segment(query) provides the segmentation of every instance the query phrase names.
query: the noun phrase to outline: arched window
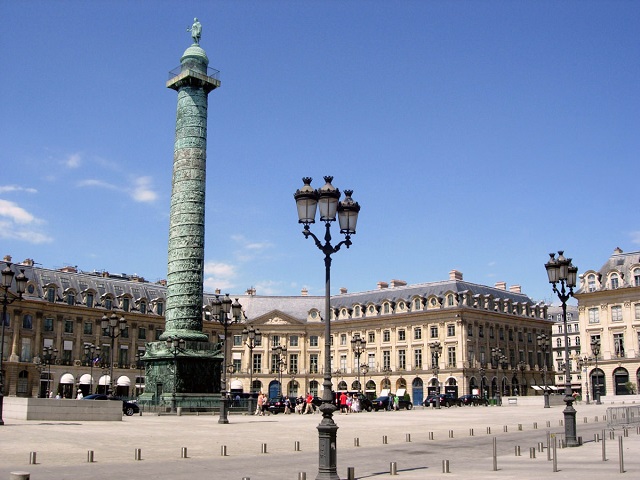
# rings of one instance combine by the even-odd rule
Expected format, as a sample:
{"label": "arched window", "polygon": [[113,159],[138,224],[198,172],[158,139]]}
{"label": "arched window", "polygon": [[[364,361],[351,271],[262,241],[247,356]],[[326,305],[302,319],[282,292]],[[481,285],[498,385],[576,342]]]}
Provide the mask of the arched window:
{"label": "arched window", "polygon": [[619,279],[618,274],[614,273],[610,275],[610,285],[611,289],[617,289],[619,286]]}
{"label": "arched window", "polygon": [[640,287],[640,268],[636,268],[633,270],[634,286],[638,287],[639,285]]}
{"label": "arched window", "polygon": [[596,277],[594,274],[590,274],[587,278],[588,291],[591,292],[595,291],[596,289]]}

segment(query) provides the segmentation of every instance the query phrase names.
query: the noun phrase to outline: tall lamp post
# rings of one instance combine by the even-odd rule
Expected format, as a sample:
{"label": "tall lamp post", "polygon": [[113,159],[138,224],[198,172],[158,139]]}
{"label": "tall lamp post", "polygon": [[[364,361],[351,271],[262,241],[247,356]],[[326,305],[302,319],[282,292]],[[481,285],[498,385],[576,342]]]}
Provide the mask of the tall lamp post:
{"label": "tall lamp post", "polygon": [[[349,248],[352,243],[350,237],[356,233],[356,227],[360,206],[351,197],[353,191],[345,190],[345,199],[339,203],[341,192],[331,184],[333,176],[324,176],[326,184],[318,190],[311,188],[311,177],[303,177],[303,187],[296,191],[294,195],[297,207],[299,222],[304,225],[303,232],[304,238],[312,237],[317,248],[324,254],[325,272],[325,330],[323,388],[322,403],[319,407],[323,417],[317,428],[319,433],[319,469],[316,480],[340,480],[337,471],[337,426],[333,419],[333,413],[337,409],[333,403],[331,368],[331,328],[330,283],[331,255],[335,253],[344,245]],[[310,224],[314,223],[318,206],[320,211],[320,221],[325,223],[324,245],[310,230]],[[334,246],[331,243],[331,235],[330,231],[331,223],[336,220],[336,212],[339,220],[340,233],[345,235],[345,239]]]}
{"label": "tall lamp post", "polygon": [[51,364],[56,360],[58,349],[53,348],[52,346],[48,346],[43,348],[43,359],[45,363],[48,367],[47,380],[47,392],[50,396],[51,392]]}
{"label": "tall lamp post", "polygon": [[550,408],[549,397],[549,393],[547,385],[546,375],[547,369],[547,353],[549,349],[550,345],[550,341],[549,337],[545,334],[539,334],[537,337],[537,342],[539,349],[542,353],[543,361],[543,386],[544,390],[543,394],[544,398],[544,408]]}
{"label": "tall lamp post", "polygon": [[235,323],[239,320],[241,314],[242,308],[237,299],[233,303],[227,293],[221,301],[218,295],[211,302],[211,314],[214,319],[218,321],[223,328],[224,332],[223,353],[222,384],[225,388],[221,388],[221,405],[218,423],[225,424],[229,423],[227,414],[228,408],[228,401],[226,380],[227,374],[227,369],[228,331],[229,326]]}
{"label": "tall lamp post", "polygon": [[590,404],[590,389],[588,373],[588,368],[591,364],[591,359],[586,355],[579,360],[579,365],[582,370],[583,374],[585,378],[586,392],[586,404]]}
{"label": "tall lamp post", "polygon": [[89,363],[90,367],[90,387],[89,394],[93,394],[93,379],[92,372],[95,359],[96,360],[99,358],[101,349],[100,346],[96,346],[93,344],[84,344],[84,353]]}
{"label": "tall lamp post", "polygon": [[286,368],[286,359],[287,349],[286,345],[278,345],[273,348],[273,352],[276,357],[276,366],[278,374],[279,389],[278,396],[279,398],[283,396],[282,387],[282,375]]}
{"label": "tall lamp post", "polygon": [[594,400],[597,405],[601,405],[600,394],[600,377],[598,367],[598,357],[600,353],[600,340],[596,338],[593,338],[590,345],[594,357],[595,367],[595,373],[594,378],[592,382],[592,386],[594,387]]}
{"label": "tall lamp post", "polygon": [[249,368],[250,380],[249,391],[248,408],[249,414],[254,411],[252,403],[253,383],[253,351],[255,347],[261,344],[262,334],[259,329],[254,329],[253,325],[243,329],[242,334],[242,338],[244,343],[250,350],[248,370]]}
{"label": "tall lamp post", "polygon": [[145,354],[145,351],[138,351],[136,354],[136,365],[139,372],[137,386],[138,384],[138,398],[142,392],[143,394],[143,383],[144,375],[143,373],[144,369],[144,365],[143,358]]}
{"label": "tall lamp post", "polygon": [[480,367],[479,370],[480,380],[481,398],[484,399],[486,398],[485,392],[486,384],[486,377],[485,379],[486,371],[486,363],[482,362]]}
{"label": "tall lamp post", "polygon": [[[26,289],[28,279],[24,274],[24,270],[20,270],[20,274],[16,275],[11,268],[12,263],[6,262],[6,266],[1,273],[1,280],[2,296],[0,300],[2,304],[2,314],[0,321],[2,323],[0,343],[0,426],[4,425],[3,416],[4,382],[3,365],[5,333],[5,326],[7,319],[7,306],[18,300],[22,300],[22,297]],[[15,277],[16,285],[15,293],[9,291]]]}
{"label": "tall lamp post", "polygon": [[505,396],[507,395],[507,379],[506,370],[508,366],[508,361],[506,356],[502,354],[499,358],[500,364],[502,368],[503,372],[503,378],[501,383],[502,387],[502,395]]}
{"label": "tall lamp post", "polygon": [[362,354],[365,350],[366,342],[359,335],[352,338],[351,343],[352,349],[356,358],[357,372],[358,390],[360,393],[362,389],[360,379],[360,359]]}
{"label": "tall lamp post", "polygon": [[441,354],[442,350],[442,345],[437,341],[431,344],[430,343],[430,348],[432,356],[432,368],[433,374],[436,380],[436,385],[435,408],[437,409],[441,409],[440,400],[440,395],[439,372],[439,358]]}
{"label": "tall lamp post", "polygon": [[177,383],[177,358],[179,354],[185,349],[186,344],[185,340],[176,336],[171,336],[166,339],[166,345],[169,352],[173,358],[173,385],[172,394],[171,413],[176,413],[176,405]]}
{"label": "tall lamp post", "polygon": [[104,334],[110,338],[110,353],[109,388],[108,395],[113,395],[114,391],[114,380],[113,376],[115,339],[121,336],[126,329],[127,325],[126,319],[122,316],[118,319],[117,314],[112,313],[110,317],[103,315],[101,322],[101,327]]}
{"label": "tall lamp post", "polygon": [[[562,304],[565,366],[565,394],[563,401],[567,404],[564,413],[565,436],[567,447],[580,446],[577,439],[576,416],[576,411],[573,406],[574,398],[572,395],[571,378],[571,362],[569,354],[567,327],[567,307],[566,303],[569,298],[573,296],[573,288],[576,287],[578,268],[571,263],[571,259],[564,258],[563,251],[559,251],[557,260],[554,253],[550,253],[550,259],[545,265],[549,281],[552,285],[554,293],[556,293]],[[560,289],[557,288],[559,283]]]}

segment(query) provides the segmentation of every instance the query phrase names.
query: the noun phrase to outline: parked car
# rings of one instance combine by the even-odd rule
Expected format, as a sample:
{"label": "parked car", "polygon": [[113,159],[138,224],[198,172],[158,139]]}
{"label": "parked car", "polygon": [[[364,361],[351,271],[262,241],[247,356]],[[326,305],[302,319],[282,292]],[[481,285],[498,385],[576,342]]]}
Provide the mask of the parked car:
{"label": "parked car", "polygon": [[83,400],[110,400],[121,401],[123,406],[123,413],[127,416],[131,416],[135,414],[140,412],[140,408],[135,402],[122,399],[122,398],[110,396],[103,394],[92,394],[84,397],[83,396]]}
{"label": "parked car", "polygon": [[435,395],[431,394],[429,394],[425,399],[422,404],[425,407],[430,407],[430,403],[432,398],[434,398]]}
{"label": "parked car", "polygon": [[[389,408],[390,396],[381,396],[372,401],[372,408],[376,411],[381,410],[385,410]],[[399,397],[399,409],[404,409],[410,410],[414,407],[408,395],[403,395],[405,396]]]}
{"label": "parked car", "polygon": [[461,406],[465,406],[470,405],[475,406],[482,405],[487,406],[490,404],[486,398],[482,398],[478,395],[472,394],[465,394],[458,398],[458,404]]}
{"label": "parked car", "polygon": [[[268,399],[266,409],[272,414],[284,413],[285,409],[285,397],[274,397]],[[292,408],[294,407],[289,407]]]}
{"label": "parked car", "polygon": [[430,406],[435,407],[436,405],[436,399],[439,398],[440,405],[448,408],[455,405],[459,405],[458,398],[454,395],[450,393],[442,393],[437,395],[433,395],[430,399]]}

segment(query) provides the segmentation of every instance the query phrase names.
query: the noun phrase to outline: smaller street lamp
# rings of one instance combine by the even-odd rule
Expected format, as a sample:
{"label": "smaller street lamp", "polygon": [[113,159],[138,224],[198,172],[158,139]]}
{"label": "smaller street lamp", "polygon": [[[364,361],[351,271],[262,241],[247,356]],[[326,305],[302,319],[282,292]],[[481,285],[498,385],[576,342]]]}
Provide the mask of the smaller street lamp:
{"label": "smaller street lamp", "polygon": [[186,341],[183,339],[176,336],[171,336],[166,339],[166,345],[169,352],[173,357],[173,385],[172,394],[171,413],[176,413],[176,404],[177,382],[177,360],[178,354],[184,351],[186,346]]}
{"label": "smaller street lamp", "polygon": [[[500,361],[502,354],[502,350],[498,348],[491,348],[492,367],[496,369],[496,381],[499,380],[499,375]],[[501,393],[502,387],[498,386],[495,393],[496,397],[496,404],[501,406]]]}
{"label": "smaller street lamp", "polygon": [[48,367],[47,388],[47,392],[50,397],[51,394],[51,364],[56,360],[58,349],[56,349],[51,346],[43,347],[43,358],[44,362]]}
{"label": "smaller street lamp", "polygon": [[[352,349],[356,358],[356,365],[360,366],[360,358],[362,354],[365,350],[366,342],[358,334],[352,338],[351,343]],[[361,392],[362,388],[361,389],[360,372],[360,368],[358,367],[357,375],[358,387],[358,391]]]}
{"label": "smaller street lamp", "polygon": [[518,369],[520,370],[521,374],[521,383],[520,395],[522,396],[524,391],[526,395],[525,373],[524,373],[526,369],[526,362],[522,361],[521,360],[518,364]]}
{"label": "smaller street lamp", "polygon": [[242,338],[244,343],[250,350],[248,370],[249,368],[250,377],[248,409],[249,413],[253,412],[252,404],[253,382],[253,351],[255,347],[261,344],[262,334],[259,329],[254,329],[253,325],[243,329],[242,334]]}
{"label": "smaller street lamp", "polygon": [[138,351],[136,354],[136,365],[139,371],[138,380],[138,398],[143,391],[144,369],[144,365],[143,358],[145,354],[145,351]]}
{"label": "smaller street lamp", "polygon": [[508,395],[507,384],[507,377],[506,370],[508,367],[508,361],[506,356],[504,355],[500,355],[499,360],[501,368],[502,366],[503,373],[502,388],[503,392],[503,396],[507,396]]}
{"label": "smaller street lamp", "polygon": [[227,415],[228,405],[228,397],[226,393],[227,387],[226,383],[227,369],[228,333],[228,329],[232,324],[237,323],[242,313],[242,307],[236,298],[234,303],[230,298],[228,293],[221,301],[217,294],[211,302],[211,315],[223,328],[224,332],[223,353],[222,384],[225,388],[221,388],[221,405],[218,423],[225,424],[229,423]]}
{"label": "smaller street lamp", "polygon": [[481,398],[486,398],[485,392],[486,384],[486,377],[485,379],[486,371],[486,363],[481,363],[481,365],[479,369],[480,380]]}
{"label": "smaller street lamp", "polygon": [[[5,262],[6,266],[1,273],[1,280],[2,296],[0,299],[2,306],[2,314],[0,318],[1,327],[0,348],[0,426],[4,425],[3,416],[4,382],[3,366],[5,333],[5,325],[7,322],[7,306],[18,300],[22,300],[23,294],[25,293],[28,280],[22,268],[17,276],[13,270],[10,262]],[[14,277],[16,284],[15,293],[9,291],[13,283]]]}
{"label": "smaller street lamp", "polygon": [[586,404],[590,404],[590,389],[588,373],[588,368],[591,364],[591,358],[585,355],[584,357],[579,360],[579,364],[582,369],[585,378],[586,392]]}
{"label": "smaller street lamp", "polygon": [[93,377],[92,373],[94,362],[99,359],[101,350],[100,346],[96,346],[93,344],[84,344],[84,353],[89,363],[90,367],[90,385],[89,394],[93,394]]}
{"label": "smaller street lamp", "polygon": [[278,345],[273,348],[273,352],[276,356],[276,362],[275,366],[278,372],[278,376],[279,388],[278,397],[282,397],[282,375],[286,368],[286,359],[287,349],[286,345]]}
{"label": "smaller street lamp", "polygon": [[111,341],[110,348],[109,391],[106,393],[113,396],[114,388],[113,367],[114,363],[114,357],[115,339],[121,336],[128,326],[125,318],[121,316],[118,320],[116,313],[112,313],[110,317],[103,315],[101,322],[101,328],[103,331],[104,335],[109,337]]}
{"label": "smaller street lamp", "polygon": [[441,354],[442,350],[442,345],[437,341],[431,344],[430,343],[430,348],[432,356],[432,368],[433,374],[436,380],[436,387],[435,406],[436,410],[441,408],[440,403],[440,396],[439,398],[440,391],[440,387],[438,375],[439,375],[439,358]]}
{"label": "smaller street lamp", "polygon": [[547,352],[550,347],[550,341],[549,337],[545,334],[541,334],[537,336],[537,343],[539,348],[542,353],[543,359],[543,364],[542,368],[543,370],[544,404],[544,408],[550,408],[549,397],[549,392],[547,386],[546,376],[547,366]]}
{"label": "smaller street lamp", "polygon": [[590,345],[594,357],[595,367],[594,373],[595,371],[594,379],[592,382],[594,389],[594,400],[597,405],[601,405],[600,394],[600,377],[598,369],[598,357],[600,353],[600,340],[597,338],[593,338]]}

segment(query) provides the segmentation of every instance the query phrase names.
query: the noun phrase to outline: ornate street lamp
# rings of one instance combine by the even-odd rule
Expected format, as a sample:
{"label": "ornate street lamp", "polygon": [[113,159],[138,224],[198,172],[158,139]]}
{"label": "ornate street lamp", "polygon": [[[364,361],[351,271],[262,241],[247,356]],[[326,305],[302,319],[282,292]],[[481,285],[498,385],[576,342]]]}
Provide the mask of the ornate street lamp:
{"label": "ornate street lamp", "polygon": [[[502,354],[502,350],[498,348],[492,348],[491,351],[492,366],[496,371],[496,380],[499,380],[499,375],[500,361]],[[501,394],[502,388],[499,384],[495,393],[496,397],[496,404],[501,406]]]}
{"label": "ornate street lamp", "polygon": [[508,361],[506,356],[504,355],[500,355],[499,360],[501,368],[502,366],[503,372],[503,379],[501,383],[502,387],[502,392],[503,396],[507,396],[507,387],[506,374],[506,370],[508,366]]}
{"label": "ornate street lamp", "polygon": [[118,318],[116,314],[112,313],[110,317],[103,315],[101,322],[101,328],[103,331],[104,335],[109,337],[111,341],[110,346],[110,359],[109,388],[108,395],[113,395],[114,391],[114,380],[113,376],[114,356],[115,339],[121,336],[127,327],[126,319],[123,317]]}
{"label": "ornate street lamp", "polygon": [[439,375],[439,358],[441,354],[442,350],[442,345],[437,341],[429,345],[431,351],[432,357],[432,368],[433,374],[436,380],[436,386],[435,407],[437,409],[441,409],[439,393],[440,395],[440,387],[438,375]]}
{"label": "ornate street lamp", "polygon": [[93,367],[95,360],[99,359],[101,350],[100,346],[96,346],[93,344],[84,344],[84,353],[90,366],[90,387],[89,394],[93,394],[93,378],[92,373]]}
{"label": "ornate street lamp", "polygon": [[278,396],[279,398],[283,396],[282,389],[282,375],[286,368],[286,361],[287,349],[286,345],[278,345],[272,348],[273,352],[276,357],[276,362],[275,366],[279,375],[278,379],[279,385],[279,389]]}
{"label": "ornate street lamp", "polygon": [[231,324],[237,323],[242,313],[242,307],[237,298],[233,303],[227,293],[221,301],[218,295],[211,301],[211,314],[212,318],[219,322],[224,331],[223,352],[222,385],[224,386],[221,390],[221,405],[218,423],[225,424],[229,423],[227,415],[228,407],[227,384],[226,386],[227,369],[228,333],[228,329]]}
{"label": "ornate street lamp", "polygon": [[[317,428],[319,433],[319,469],[316,480],[340,480],[337,471],[337,426],[333,419],[333,412],[337,409],[333,403],[331,369],[331,330],[330,281],[331,255],[335,253],[344,245],[349,248],[352,243],[350,237],[356,233],[356,227],[360,206],[351,197],[353,191],[345,190],[345,199],[339,203],[341,192],[330,184],[334,177],[325,176],[326,184],[317,191],[310,186],[312,179],[308,177],[303,178],[304,186],[294,193],[299,218],[298,222],[304,225],[303,232],[304,238],[312,237],[317,247],[325,255],[325,331],[323,388],[322,403],[319,408],[322,413],[323,418]],[[309,225],[315,222],[316,211],[319,206],[320,213],[320,221],[325,223],[324,245],[310,230]],[[336,213],[338,214],[340,233],[345,235],[345,239],[334,246],[331,243],[331,235],[330,231],[331,223],[336,220]]]}
{"label": "ornate street lamp", "polygon": [[594,400],[597,405],[601,405],[600,394],[600,376],[598,368],[598,357],[600,353],[600,340],[596,338],[593,338],[590,345],[594,357],[595,367],[594,371],[595,373],[594,378],[592,382],[594,389]]}
{"label": "ornate street lamp", "polygon": [[255,347],[261,344],[262,334],[259,329],[254,329],[253,325],[243,329],[242,334],[243,343],[248,347],[250,351],[248,369],[249,367],[250,378],[248,408],[249,414],[254,411],[252,403],[253,383],[252,374],[253,376],[253,351]]}
{"label": "ornate street lamp", "polygon": [[[12,270],[10,262],[5,262],[6,266],[1,273],[1,282],[2,296],[0,300],[2,304],[2,314],[0,321],[2,323],[0,343],[0,426],[4,425],[3,416],[4,382],[3,365],[4,349],[5,325],[7,322],[7,306],[18,300],[22,300],[22,297],[26,290],[28,280],[22,268],[17,276]],[[13,283],[14,277],[16,284],[15,293],[9,291]]]}
{"label": "ornate street lamp", "polygon": [[351,340],[352,349],[356,358],[356,364],[358,367],[357,371],[358,391],[361,392],[362,388],[360,378],[360,358],[362,354],[365,350],[366,342],[358,334]]}
{"label": "ornate street lamp", "polygon": [[[550,259],[545,265],[549,281],[552,285],[554,293],[556,293],[562,304],[563,320],[564,351],[565,357],[565,394],[563,401],[567,404],[564,413],[565,436],[567,447],[580,446],[577,439],[576,416],[576,411],[573,406],[574,398],[572,394],[571,379],[571,362],[569,354],[567,327],[567,308],[566,303],[569,298],[573,296],[573,289],[576,285],[578,268],[571,264],[571,259],[564,258],[563,251],[558,251],[558,258],[555,258],[555,253],[550,253]],[[560,283],[560,289],[556,286]]]}
{"label": "ornate street lamp", "polygon": [[485,392],[486,384],[486,368],[487,364],[483,362],[482,364],[481,362],[481,367],[479,368],[480,382],[481,395],[480,395],[482,399],[486,398]]}
{"label": "ornate street lamp", "polygon": [[591,364],[591,358],[585,355],[584,357],[579,360],[579,365],[583,370],[583,374],[585,378],[586,392],[586,404],[590,404],[590,389],[588,373],[588,368]]}
{"label": "ornate street lamp", "polygon": [[[369,366],[366,364],[361,364],[359,368],[360,372],[366,383],[366,376],[369,371]],[[364,396],[365,395],[366,397],[366,388],[364,388],[362,392]]]}
{"label": "ornate street lamp", "polygon": [[171,336],[166,339],[166,345],[169,352],[173,357],[173,385],[172,394],[171,413],[176,413],[176,405],[177,383],[177,358],[179,353],[183,352],[186,346],[186,341],[183,339],[176,336]]}
{"label": "ornate street lamp", "polygon": [[143,372],[144,372],[144,365],[143,358],[145,355],[145,351],[138,351],[136,354],[136,365],[139,371],[137,386],[138,384],[138,398],[143,392],[143,381],[145,376]]}
{"label": "ornate street lamp", "polygon": [[550,347],[550,341],[549,337],[545,334],[541,334],[537,336],[537,342],[539,349],[542,353],[543,361],[543,384],[544,390],[543,394],[544,398],[544,408],[550,408],[549,397],[549,391],[547,385],[546,377],[547,367],[547,352]]}

